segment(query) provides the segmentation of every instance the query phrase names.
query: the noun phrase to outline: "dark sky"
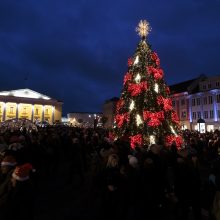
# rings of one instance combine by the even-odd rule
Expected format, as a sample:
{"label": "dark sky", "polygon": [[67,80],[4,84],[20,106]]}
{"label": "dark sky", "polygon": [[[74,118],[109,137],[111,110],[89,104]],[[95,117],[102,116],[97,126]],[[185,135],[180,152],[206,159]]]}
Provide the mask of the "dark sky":
{"label": "dark sky", "polygon": [[[157,52],[160,58],[166,81],[169,85],[194,78],[201,74],[212,75],[220,75],[220,42],[220,0],[119,0],[0,0],[0,91],[7,90],[28,88],[63,101],[63,112],[65,116],[67,112],[80,111],[102,111],[102,105],[105,100],[120,95],[124,75],[127,70],[127,59],[134,54],[139,38],[135,30],[140,19],[147,19],[150,23],[152,30],[148,38],[153,50]],[[27,76],[28,80],[24,80]]]}

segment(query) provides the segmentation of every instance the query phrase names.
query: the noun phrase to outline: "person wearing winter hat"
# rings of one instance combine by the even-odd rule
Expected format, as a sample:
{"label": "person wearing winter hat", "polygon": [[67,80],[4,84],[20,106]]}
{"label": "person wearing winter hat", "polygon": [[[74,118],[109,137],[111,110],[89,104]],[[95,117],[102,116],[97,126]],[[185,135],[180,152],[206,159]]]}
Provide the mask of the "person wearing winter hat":
{"label": "person wearing winter hat", "polygon": [[1,163],[1,172],[3,175],[8,173],[9,172],[13,169],[14,169],[14,168],[17,163],[15,159],[12,155],[8,155],[4,157]]}
{"label": "person wearing winter hat", "polygon": [[7,207],[11,205],[8,203],[9,195],[10,197],[11,176],[14,168],[16,164],[16,161],[14,157],[10,155],[4,157],[1,163],[1,167],[0,184],[0,208],[1,218],[5,219],[5,215],[7,215]]}
{"label": "person wearing winter hat", "polygon": [[30,180],[30,171],[35,172],[35,171],[30,163],[26,163],[24,164],[16,167],[12,174],[11,179],[11,189],[10,193],[9,202],[10,206],[8,208],[8,219],[16,219],[29,220],[33,219],[34,199],[34,188],[32,183]]}
{"label": "person wearing winter hat", "polygon": [[25,181],[29,179],[30,177],[29,175],[31,171],[34,172],[36,171],[32,166],[30,163],[25,163],[25,164],[18,166],[17,166],[12,174],[12,182],[14,186],[16,183],[16,181]]}

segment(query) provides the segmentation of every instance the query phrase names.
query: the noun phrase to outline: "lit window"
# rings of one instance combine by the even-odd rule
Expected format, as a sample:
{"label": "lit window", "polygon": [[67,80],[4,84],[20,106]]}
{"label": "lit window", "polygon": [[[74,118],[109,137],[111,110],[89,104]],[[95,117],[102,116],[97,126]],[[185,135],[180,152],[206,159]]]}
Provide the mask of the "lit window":
{"label": "lit window", "polygon": [[14,112],[14,107],[10,107],[10,112],[8,113],[13,114]]}
{"label": "lit window", "polygon": [[214,114],[213,110],[210,110],[210,118],[212,119],[214,116]]}
{"label": "lit window", "polygon": [[40,109],[36,108],[35,113],[37,116],[39,114],[39,110]]}
{"label": "lit window", "polygon": [[212,96],[208,96],[209,104],[212,104],[213,102]]}
{"label": "lit window", "polygon": [[208,117],[208,111],[204,111],[204,118],[207,119]]}

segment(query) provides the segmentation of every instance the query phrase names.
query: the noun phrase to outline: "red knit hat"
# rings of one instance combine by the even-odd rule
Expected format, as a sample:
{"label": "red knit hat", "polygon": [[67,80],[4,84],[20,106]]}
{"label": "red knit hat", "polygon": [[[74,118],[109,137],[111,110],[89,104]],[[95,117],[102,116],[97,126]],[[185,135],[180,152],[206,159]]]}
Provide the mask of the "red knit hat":
{"label": "red knit hat", "polygon": [[35,172],[35,168],[34,170],[32,166],[30,163],[26,163],[20,166],[17,166],[12,174],[12,177],[17,180],[20,181],[24,181],[28,179],[29,179],[29,175],[30,171],[31,171]]}
{"label": "red knit hat", "polygon": [[15,166],[17,163],[14,157],[10,155],[6,156],[5,156],[2,161],[1,164],[1,166]]}

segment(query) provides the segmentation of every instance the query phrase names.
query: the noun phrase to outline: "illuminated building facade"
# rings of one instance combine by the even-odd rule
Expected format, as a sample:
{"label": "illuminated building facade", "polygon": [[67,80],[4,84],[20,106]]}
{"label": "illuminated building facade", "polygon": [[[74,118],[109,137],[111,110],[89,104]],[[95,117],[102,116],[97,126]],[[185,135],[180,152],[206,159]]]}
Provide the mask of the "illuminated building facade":
{"label": "illuminated building facade", "polygon": [[59,121],[61,122],[62,112],[62,105],[63,103],[57,100],[29,89],[17,89],[19,90],[4,91],[0,92],[0,121],[4,121],[9,119],[18,118],[23,118],[28,119],[34,122],[39,122],[46,121],[52,124]]}
{"label": "illuminated building facade", "polygon": [[184,82],[170,86],[172,102],[174,108],[179,116],[182,129],[198,130],[198,123],[197,123],[199,119],[203,119],[205,122],[205,131],[213,131],[216,129],[220,129],[220,76],[209,77],[202,75],[195,79]]}

